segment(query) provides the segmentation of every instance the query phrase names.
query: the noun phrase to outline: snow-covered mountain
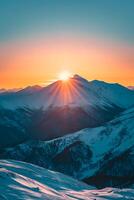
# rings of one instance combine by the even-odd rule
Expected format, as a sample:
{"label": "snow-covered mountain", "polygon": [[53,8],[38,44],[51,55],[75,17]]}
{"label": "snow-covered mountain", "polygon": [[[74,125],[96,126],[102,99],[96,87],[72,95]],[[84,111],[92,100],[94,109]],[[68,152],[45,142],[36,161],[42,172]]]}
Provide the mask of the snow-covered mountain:
{"label": "snow-covered mountain", "polygon": [[1,158],[8,158],[31,162],[32,163],[70,175],[78,179],[83,180],[91,184],[94,184],[100,187],[112,185],[128,185],[134,182],[134,137],[134,107],[122,112],[118,117],[102,126],[94,128],[90,128],[84,129],[78,132],[56,139],[47,142],[43,141],[30,141],[26,143],[20,144],[13,148],[6,149]]}
{"label": "snow-covered mountain", "polygon": [[17,92],[13,92],[13,93],[0,96],[0,105],[6,108],[13,109],[26,106],[32,108],[38,108],[42,107],[46,110],[50,107],[61,107],[65,106],[78,107],[86,107],[86,108],[90,106],[95,107],[102,107],[106,110],[106,107],[113,107],[113,105],[124,108],[131,107],[134,103],[134,92],[118,84],[110,84],[100,81],[93,81],[89,82],[83,78],[78,75],[74,75],[70,80],[66,82],[62,81],[57,81],[53,83],[46,87],[34,86],[28,87]]}
{"label": "snow-covered mountain", "polygon": [[134,91],[129,90],[128,88],[121,85],[117,83],[113,84],[107,83],[103,81],[99,81],[95,80],[90,82],[89,83],[92,90],[99,94],[101,98],[105,98],[108,99],[114,104],[118,106],[123,108],[127,108],[133,106],[134,104],[134,99],[133,94],[134,96]]}
{"label": "snow-covered mountain", "polygon": [[[118,84],[111,84],[105,83],[101,81],[93,81],[89,82],[83,78],[75,74],[70,80],[66,82],[62,81],[57,81],[47,87],[33,86],[28,87],[16,92],[6,93],[0,95],[0,142],[1,140],[0,146],[11,146],[17,143],[20,143],[25,140],[29,139],[29,137],[35,137],[43,140],[47,140],[55,138],[66,135],[66,134],[75,132],[84,128],[93,127],[99,126],[112,119],[122,111],[130,107],[134,104],[134,92]],[[10,139],[7,144],[6,137],[4,140],[5,135],[8,135]]]}
{"label": "snow-covered mountain", "polygon": [[69,177],[57,172],[47,170],[37,166],[22,162],[7,160],[0,160],[0,199],[13,200],[13,199],[18,200],[26,199],[33,200],[39,199],[46,200],[71,200],[75,199],[80,200],[108,200],[121,199],[126,200],[124,199],[134,200],[134,189],[122,189],[106,188],[102,190],[96,190],[85,184]]}

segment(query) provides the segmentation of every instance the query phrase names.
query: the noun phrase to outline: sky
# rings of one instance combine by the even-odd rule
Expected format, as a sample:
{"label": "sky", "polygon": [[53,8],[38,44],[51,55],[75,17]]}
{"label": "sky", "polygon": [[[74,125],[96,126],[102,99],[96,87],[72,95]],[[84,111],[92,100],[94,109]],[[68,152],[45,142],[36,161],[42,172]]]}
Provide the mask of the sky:
{"label": "sky", "polygon": [[130,85],[134,85],[134,1],[132,0],[0,0],[0,88],[11,88],[24,87],[28,85],[36,85],[34,84],[46,85],[58,79],[60,73],[67,71],[71,74],[78,74],[89,80],[95,80],[93,79],[103,80],[107,82],[117,82],[127,86]]}

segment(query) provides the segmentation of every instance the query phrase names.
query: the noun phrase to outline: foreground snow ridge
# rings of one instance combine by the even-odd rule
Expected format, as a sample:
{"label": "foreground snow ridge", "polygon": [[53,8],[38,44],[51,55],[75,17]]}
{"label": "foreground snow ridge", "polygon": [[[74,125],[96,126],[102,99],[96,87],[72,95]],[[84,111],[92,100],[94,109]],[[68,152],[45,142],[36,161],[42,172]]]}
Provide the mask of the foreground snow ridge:
{"label": "foreground snow ridge", "polygon": [[38,199],[47,200],[77,200],[75,199],[82,200],[92,200],[121,199],[125,199],[134,200],[134,189],[121,189],[107,188],[100,190],[96,190],[85,184],[60,173],[44,169],[35,165],[30,164],[18,161],[8,160],[0,160],[0,199],[11,200],[34,200]]}

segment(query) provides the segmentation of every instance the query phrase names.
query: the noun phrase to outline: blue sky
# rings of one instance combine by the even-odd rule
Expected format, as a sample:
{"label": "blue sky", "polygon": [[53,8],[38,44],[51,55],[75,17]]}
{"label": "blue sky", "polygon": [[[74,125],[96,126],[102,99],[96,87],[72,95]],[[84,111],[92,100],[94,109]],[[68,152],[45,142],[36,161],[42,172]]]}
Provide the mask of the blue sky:
{"label": "blue sky", "polygon": [[99,37],[106,38],[117,41],[122,41],[131,45],[134,41],[134,0],[0,0],[0,42],[10,41],[16,39],[24,39],[30,37],[34,37],[60,35],[64,37],[64,35],[77,35],[83,37],[88,37],[88,35],[95,35]]}

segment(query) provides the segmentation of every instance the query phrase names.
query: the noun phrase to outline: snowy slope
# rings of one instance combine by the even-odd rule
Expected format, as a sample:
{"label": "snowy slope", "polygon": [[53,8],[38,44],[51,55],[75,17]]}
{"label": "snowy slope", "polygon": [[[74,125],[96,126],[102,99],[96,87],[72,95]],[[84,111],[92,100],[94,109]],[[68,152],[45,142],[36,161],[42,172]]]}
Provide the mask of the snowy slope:
{"label": "snowy slope", "polygon": [[133,104],[134,106],[134,99],[133,94],[134,96],[134,91],[132,91],[129,89],[119,84],[118,83],[114,84],[107,83],[102,81],[95,80],[90,82],[89,83],[89,84],[93,91],[99,94],[101,98],[105,98],[110,100],[112,103],[121,107],[126,107],[124,108],[131,107]]}
{"label": "snowy slope", "polygon": [[87,185],[62,174],[52,171],[47,170],[27,163],[10,160],[1,160],[0,163],[0,199],[12,200],[16,199],[17,200],[27,200],[25,199],[33,200],[37,199],[48,200],[71,200],[75,199],[88,200],[95,200],[93,199],[100,200],[124,199],[129,199],[134,200],[134,189],[122,189],[106,188],[102,190],[98,190],[92,189]]}
{"label": "snowy slope", "polygon": [[47,109],[50,107],[62,107],[68,105],[66,106],[77,107],[82,107],[86,108],[90,106],[96,107],[97,106],[103,108],[109,107],[113,107],[115,105],[119,107],[126,108],[132,106],[134,103],[134,92],[124,87],[117,84],[110,84],[99,81],[93,81],[89,82],[83,78],[77,75],[74,75],[68,82],[58,81],[55,82],[46,87],[42,88],[38,86],[28,87],[15,93],[7,94],[0,96],[0,105],[6,107],[4,108],[8,108],[13,109],[18,107],[27,106],[33,108],[37,108],[44,107],[42,108]]}
{"label": "snowy slope", "polygon": [[[133,168],[134,166],[134,117],[134,107],[124,112],[119,116],[115,119],[101,127],[84,129],[78,132],[56,139],[47,142],[41,141],[31,141],[17,146],[13,148],[7,149],[1,157],[5,158],[9,158],[21,160],[31,162],[41,166],[68,174],[79,179],[83,179],[94,176],[98,173],[107,165],[109,169],[109,162],[117,159],[115,162],[115,168],[117,165],[117,169],[112,171],[112,166],[111,169],[111,176],[134,176]],[[119,164],[119,158],[127,152],[127,156],[121,165],[121,169]],[[129,156],[129,162],[127,159]],[[131,165],[128,164],[131,162]]]}

